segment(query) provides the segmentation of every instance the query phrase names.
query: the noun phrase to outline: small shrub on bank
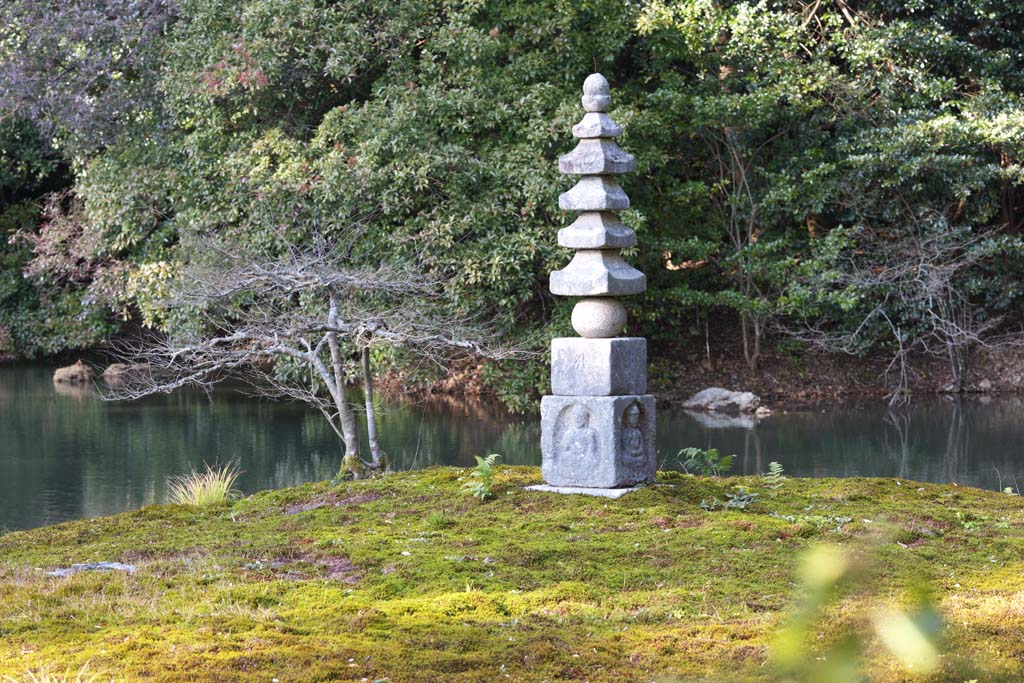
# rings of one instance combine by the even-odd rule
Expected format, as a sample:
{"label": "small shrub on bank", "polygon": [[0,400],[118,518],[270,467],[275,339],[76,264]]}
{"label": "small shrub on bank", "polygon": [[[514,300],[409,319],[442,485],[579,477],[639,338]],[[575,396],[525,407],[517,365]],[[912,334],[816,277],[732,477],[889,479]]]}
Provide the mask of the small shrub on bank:
{"label": "small shrub on bank", "polygon": [[234,487],[241,472],[235,463],[212,467],[205,465],[205,471],[191,471],[190,473],[173,477],[168,480],[169,493],[168,503],[181,505],[206,506],[227,501],[241,495]]}

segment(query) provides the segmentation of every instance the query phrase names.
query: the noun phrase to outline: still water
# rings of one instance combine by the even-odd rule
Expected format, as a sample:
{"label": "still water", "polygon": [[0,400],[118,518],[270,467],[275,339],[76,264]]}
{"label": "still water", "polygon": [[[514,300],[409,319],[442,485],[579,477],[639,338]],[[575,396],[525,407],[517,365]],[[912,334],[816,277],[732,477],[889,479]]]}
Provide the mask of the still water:
{"label": "still water", "polygon": [[[237,459],[244,471],[238,485],[244,493],[330,478],[338,469],[340,454],[335,436],[318,414],[299,405],[260,400],[227,390],[207,396],[185,392],[128,403],[106,403],[88,391],[55,387],[51,382],[52,368],[0,366],[0,531],[29,528],[70,519],[110,514],[164,501],[167,477],[209,464]],[[762,473],[771,461],[780,461],[793,476],[897,476],[923,481],[950,482],[993,489],[1024,484],[1024,399],[1008,399],[986,402],[933,400],[894,410],[882,404],[773,415],[757,424],[737,420],[709,421],[707,417],[665,410],[659,412],[657,446],[660,460],[668,467],[683,446],[715,447],[725,454],[735,453],[737,473]],[[540,463],[538,418],[514,416],[477,401],[433,400],[418,404],[382,407],[380,418],[381,445],[396,468],[407,469],[438,465],[470,466],[474,454],[501,453],[505,463],[534,466]]]}

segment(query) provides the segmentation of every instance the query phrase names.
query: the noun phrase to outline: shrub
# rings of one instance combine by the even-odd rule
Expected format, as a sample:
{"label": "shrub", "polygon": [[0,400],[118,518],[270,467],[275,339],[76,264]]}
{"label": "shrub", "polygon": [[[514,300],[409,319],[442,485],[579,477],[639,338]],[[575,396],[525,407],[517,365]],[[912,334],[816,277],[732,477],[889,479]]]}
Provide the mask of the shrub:
{"label": "shrub", "polygon": [[234,486],[241,472],[235,462],[213,467],[205,464],[205,471],[193,470],[189,473],[172,477],[168,481],[169,492],[168,503],[181,505],[206,506],[228,501],[240,495]]}

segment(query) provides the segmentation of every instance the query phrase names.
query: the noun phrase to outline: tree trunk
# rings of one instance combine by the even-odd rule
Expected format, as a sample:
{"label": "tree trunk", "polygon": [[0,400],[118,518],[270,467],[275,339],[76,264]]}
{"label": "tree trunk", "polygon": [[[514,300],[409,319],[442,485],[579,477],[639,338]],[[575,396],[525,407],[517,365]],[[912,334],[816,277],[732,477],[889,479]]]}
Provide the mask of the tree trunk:
{"label": "tree trunk", "polygon": [[[359,437],[355,416],[345,394],[345,375],[336,332],[328,332],[327,337],[334,377],[335,390],[334,399],[338,412],[345,449],[341,471],[350,471],[354,478],[360,478],[363,468],[363,464],[361,460]],[[332,287],[329,291],[329,306],[328,323],[333,324],[337,321],[338,309],[338,295]]]}
{"label": "tree trunk", "polygon": [[761,350],[762,326],[762,321],[760,316],[752,316],[752,326],[754,338],[753,343],[753,352],[749,364],[752,372],[757,373],[758,369]]}
{"label": "tree trunk", "polygon": [[359,437],[354,413],[345,395],[345,376],[336,333],[328,333],[328,340],[335,382],[335,392],[333,397],[338,412],[345,452],[343,459],[343,470],[351,471],[354,477],[360,478],[362,470]]}
{"label": "tree trunk", "polygon": [[757,317],[744,313],[740,314],[744,358],[751,372],[757,372],[760,353],[761,331],[760,321]]}
{"label": "tree trunk", "polygon": [[375,470],[383,470],[386,464],[378,443],[375,409],[373,399],[373,388],[371,367],[370,363],[369,346],[365,345],[361,349],[361,360],[363,379],[365,407],[367,424],[368,442],[371,458],[371,467]]}

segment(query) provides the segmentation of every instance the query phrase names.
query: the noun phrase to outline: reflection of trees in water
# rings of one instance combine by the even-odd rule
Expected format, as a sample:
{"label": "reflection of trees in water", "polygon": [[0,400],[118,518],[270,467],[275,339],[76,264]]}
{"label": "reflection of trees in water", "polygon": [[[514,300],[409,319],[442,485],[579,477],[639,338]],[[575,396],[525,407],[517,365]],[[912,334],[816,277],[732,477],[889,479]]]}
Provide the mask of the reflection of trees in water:
{"label": "reflection of trees in water", "polygon": [[381,439],[394,469],[416,469],[438,465],[468,466],[473,463],[473,455],[502,454],[502,463],[539,465],[539,426],[534,424],[535,420],[516,420],[499,408],[475,399],[455,400],[448,396],[445,400],[409,403],[388,411],[381,421]]}
{"label": "reflection of trees in water", "polygon": [[501,453],[505,464],[516,465],[540,466],[540,426],[538,421],[524,421],[516,424],[510,425],[503,430],[494,448],[494,452]]}
{"label": "reflection of trees in water", "polygon": [[943,479],[950,482],[960,481],[966,472],[966,467],[969,442],[969,429],[965,414],[963,401],[958,399],[952,402],[943,461]]}
{"label": "reflection of trees in water", "polygon": [[665,412],[658,434],[659,452],[672,456],[685,445],[719,449],[724,454],[737,454],[737,472],[749,474],[761,473],[770,461],[780,461],[789,473],[798,476],[898,476],[921,481],[952,482],[992,489],[999,487],[999,471],[1004,481],[1024,478],[1024,399],[994,400],[990,404],[969,400],[921,400],[895,411],[881,404],[796,413],[779,413],[759,422],[753,430],[734,428],[715,428],[678,413]]}
{"label": "reflection of trees in water", "polygon": [[0,372],[3,394],[19,396],[16,404],[4,404],[0,422],[0,524],[12,527],[47,523],[73,517],[107,514],[164,500],[166,477],[208,464],[237,459],[244,471],[238,485],[245,491],[329,478],[338,468],[337,456],[321,459],[319,452],[337,453],[330,438],[318,431],[309,434],[304,413],[292,407],[230,395],[217,396],[214,400],[184,392],[134,403],[108,403],[78,393],[69,396],[55,392],[45,368]]}
{"label": "reflection of trees in water", "polygon": [[889,409],[883,421],[887,428],[884,438],[885,451],[896,466],[895,477],[927,481],[961,482],[968,473],[968,457],[971,441],[971,436],[964,402],[959,399],[932,404],[925,413],[920,409]]}
{"label": "reflection of trees in water", "polygon": [[896,464],[897,468],[896,476],[900,478],[910,478],[910,467],[911,453],[910,430],[911,416],[906,413],[889,410],[883,421],[893,432],[886,431],[884,437],[885,450]]}
{"label": "reflection of trees in water", "polygon": [[972,419],[980,410],[989,415],[991,408],[958,398],[933,402],[896,411],[889,410],[884,420],[887,428],[885,440],[886,451],[896,465],[896,476],[926,481],[967,483],[988,488],[989,471],[995,469],[991,459],[998,454],[982,447],[981,443],[999,433],[998,427],[978,440],[972,427]]}
{"label": "reflection of trees in water", "polygon": [[752,428],[745,430],[742,455],[742,464],[741,471],[754,474],[765,472],[767,468],[764,462],[764,450],[762,441],[756,425]]}

